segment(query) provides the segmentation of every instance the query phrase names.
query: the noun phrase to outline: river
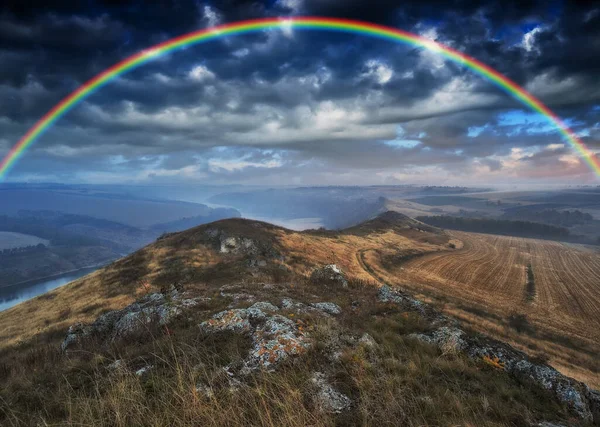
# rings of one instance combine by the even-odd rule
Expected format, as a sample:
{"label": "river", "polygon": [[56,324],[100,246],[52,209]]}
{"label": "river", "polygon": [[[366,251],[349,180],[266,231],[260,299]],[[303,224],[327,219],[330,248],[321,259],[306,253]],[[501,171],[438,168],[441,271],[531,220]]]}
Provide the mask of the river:
{"label": "river", "polygon": [[52,277],[0,288],[0,311],[5,310],[15,305],[30,299],[64,285],[97,270],[100,266],[96,267],[86,268]]}

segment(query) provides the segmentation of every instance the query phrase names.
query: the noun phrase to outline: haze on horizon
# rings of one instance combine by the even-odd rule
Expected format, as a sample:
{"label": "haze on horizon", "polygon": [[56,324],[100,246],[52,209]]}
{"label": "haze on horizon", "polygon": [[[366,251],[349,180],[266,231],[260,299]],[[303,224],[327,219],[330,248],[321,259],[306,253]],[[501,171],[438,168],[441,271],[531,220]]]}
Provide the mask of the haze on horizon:
{"label": "haze on horizon", "polygon": [[[528,110],[487,81],[429,51],[353,35],[288,29],[233,37],[171,53],[115,80],[68,113],[31,148],[9,174],[7,182],[38,182],[157,185],[220,185],[237,184],[267,186],[358,185],[452,185],[538,188],[542,186],[598,185],[597,177],[543,117]],[[600,57],[600,35],[600,9],[595,2],[528,1],[519,3],[427,0],[412,5],[383,0],[340,2],[301,0],[203,2],[180,0],[140,7],[134,2],[63,2],[53,10],[36,1],[26,8],[18,1],[6,1],[0,12],[0,99],[0,156],[4,156],[29,127],[66,95],[93,76],[139,50],[189,31],[244,19],[274,16],[312,15],[351,18],[397,27],[435,40],[473,56],[517,82],[557,113],[596,154],[600,149],[600,87],[597,80]]]}

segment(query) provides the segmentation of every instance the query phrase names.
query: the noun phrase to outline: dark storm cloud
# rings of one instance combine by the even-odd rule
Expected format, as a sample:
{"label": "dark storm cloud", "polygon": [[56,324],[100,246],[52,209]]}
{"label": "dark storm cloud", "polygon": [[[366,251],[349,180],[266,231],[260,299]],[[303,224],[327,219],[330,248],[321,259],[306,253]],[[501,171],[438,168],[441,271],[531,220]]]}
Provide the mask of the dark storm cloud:
{"label": "dark storm cloud", "polygon": [[[557,158],[565,153],[543,148],[565,142],[555,132],[521,133],[498,121],[498,113],[523,107],[490,83],[457,64],[449,64],[432,52],[353,35],[293,30],[264,32],[222,40],[172,53],[115,80],[74,109],[40,140],[14,172],[30,173],[69,168],[81,178],[86,171],[148,177],[152,168],[154,179],[178,173],[235,180],[294,174],[316,174],[319,167],[362,177],[360,170],[418,168],[434,164],[449,173],[462,173],[480,167],[500,173],[508,168],[516,146],[537,157],[523,157],[532,168],[541,165],[537,159]],[[426,0],[415,2],[345,0],[205,1],[64,1],[55,7],[41,1],[7,0],[0,11],[0,150],[5,150],[56,102],[94,75],[131,54],[171,37],[211,25],[267,16],[314,15],[360,19],[398,27],[431,37],[482,60],[533,92],[565,118],[591,147],[600,147],[598,111],[592,109],[600,103],[600,86],[597,81],[600,63],[600,8],[598,2],[518,1],[450,1]]]}

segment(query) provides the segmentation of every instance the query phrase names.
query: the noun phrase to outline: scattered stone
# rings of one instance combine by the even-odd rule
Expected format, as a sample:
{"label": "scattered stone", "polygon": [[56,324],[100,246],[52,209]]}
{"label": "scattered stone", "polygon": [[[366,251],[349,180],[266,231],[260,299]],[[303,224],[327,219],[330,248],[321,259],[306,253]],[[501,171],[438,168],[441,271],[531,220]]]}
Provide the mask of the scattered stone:
{"label": "scattered stone", "polygon": [[251,306],[250,309],[254,308],[260,310],[269,312],[270,311],[272,312],[279,311],[279,307],[278,307],[274,305],[269,302],[257,302]]}
{"label": "scattered stone", "polygon": [[410,310],[419,312],[422,316],[427,316],[426,310],[426,306],[422,302],[402,293],[398,290],[394,290],[387,285],[383,285],[380,289],[378,293],[378,299],[382,302],[390,302],[398,304],[407,309]]}
{"label": "scattered stone", "polygon": [[251,302],[255,300],[255,296],[244,292],[238,293],[229,293],[222,291],[220,293],[221,298],[222,297],[230,298],[233,300],[231,305],[229,306],[232,307],[243,301],[246,301]]}
{"label": "scattered stone", "polygon": [[70,326],[67,331],[67,335],[65,339],[61,345],[61,350],[65,352],[67,348],[72,346],[72,345],[81,343],[81,340],[86,337],[90,335],[91,328],[81,323],[77,323]]}
{"label": "scattered stone", "polygon": [[330,264],[325,266],[321,268],[316,268],[312,273],[310,277],[311,282],[318,284],[329,284],[340,285],[345,288],[349,287],[348,286],[348,282],[345,275],[342,271],[338,266],[334,264]]}
{"label": "scattered stone", "polygon": [[254,268],[262,267],[266,267],[267,265],[267,261],[262,259],[260,259],[250,258],[248,262],[249,267]]}
{"label": "scattered stone", "polygon": [[68,328],[66,339],[61,343],[61,349],[64,351],[76,344],[81,344],[85,339],[94,338],[101,340],[114,339],[118,337],[123,337],[144,331],[152,322],[162,326],[166,325],[179,315],[185,310],[197,305],[202,298],[185,298],[185,294],[174,287],[166,294],[160,293],[153,293],[145,296],[134,303],[122,309],[108,312],[100,316],[91,324],[77,323]]}
{"label": "scattered stone", "polygon": [[318,303],[313,303],[310,305],[318,310],[319,310],[329,314],[336,315],[340,314],[342,311],[340,307],[337,304],[329,302],[320,302]]}
{"label": "scattered stone", "polygon": [[139,377],[145,376],[153,367],[153,365],[147,365],[139,369],[135,372],[135,375]]}
{"label": "scattered stone", "polygon": [[223,370],[226,375],[226,377],[228,385],[228,389],[230,393],[233,393],[238,391],[243,385],[241,381],[235,377],[235,373],[231,372],[231,368],[230,366],[226,366],[222,368],[224,369]]}
{"label": "scattered stone", "polygon": [[[234,236],[230,235],[224,230],[216,228],[210,228],[204,231],[206,235],[211,241],[213,247],[223,254],[232,254],[237,255],[242,254],[258,256],[262,256],[268,258],[281,258],[279,253],[270,242],[259,241],[245,236]],[[266,261],[257,261],[257,265],[261,264],[265,262],[264,266],[266,266]]]}
{"label": "scattered stone", "polygon": [[309,305],[294,300],[290,298],[283,298],[281,303],[281,307],[288,310],[294,310],[297,314],[304,313],[314,313],[328,315],[330,314],[335,315],[340,314],[342,310],[337,304],[328,302],[324,302],[312,303]]}
{"label": "scattered stone", "polygon": [[429,334],[416,334],[410,335],[422,341],[438,346],[444,353],[454,353],[466,350],[467,344],[463,338],[465,334],[460,328],[442,327]]}
{"label": "scattered stone", "polygon": [[111,371],[117,371],[125,368],[125,366],[122,360],[120,359],[119,359],[115,361],[108,365],[107,364],[107,369]]}
{"label": "scattered stone", "polygon": [[264,319],[265,315],[261,310],[257,309],[250,310],[248,309],[233,309],[216,313],[210,320],[200,323],[200,328],[205,331],[218,332],[229,331],[241,333],[250,332],[253,328],[250,322],[253,319]]}
{"label": "scattered stone", "polygon": [[203,384],[200,383],[196,385],[195,390],[197,393],[202,395],[209,399],[213,398],[214,394],[213,390],[210,386]]}
{"label": "scattered stone", "polygon": [[364,333],[359,340],[359,344],[361,344],[367,347],[374,348],[377,344],[376,342],[369,333]]}
{"label": "scattered stone", "polygon": [[316,397],[316,402],[319,409],[325,412],[334,413],[338,414],[350,408],[352,402],[351,402],[350,398],[336,390],[328,383],[324,374],[319,372],[316,372],[311,379],[312,383],[316,386],[318,391]]}

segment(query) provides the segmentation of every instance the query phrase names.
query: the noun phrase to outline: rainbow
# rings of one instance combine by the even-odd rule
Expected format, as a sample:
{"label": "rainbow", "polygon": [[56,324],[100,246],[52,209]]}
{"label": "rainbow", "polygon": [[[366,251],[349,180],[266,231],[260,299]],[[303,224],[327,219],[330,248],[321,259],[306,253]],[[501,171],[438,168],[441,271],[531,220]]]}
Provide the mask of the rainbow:
{"label": "rainbow", "polygon": [[424,48],[428,49],[465,66],[494,83],[500,88],[533,110],[541,114],[563,135],[566,140],[600,178],[600,161],[562,120],[541,102],[518,85],[488,66],[469,56],[442,44],[408,32],[393,28],[359,21],[316,17],[291,17],[289,18],[269,18],[237,22],[195,31],[169,40],[142,51],[116,64],[88,81],[61,101],[36,122],[28,131],[11,149],[0,163],[0,182],[4,179],[11,168],[29,147],[53,124],[82,100],[115,78],[157,57],[184,47],[231,36],[268,30],[287,28],[307,30],[328,30],[363,35]]}

